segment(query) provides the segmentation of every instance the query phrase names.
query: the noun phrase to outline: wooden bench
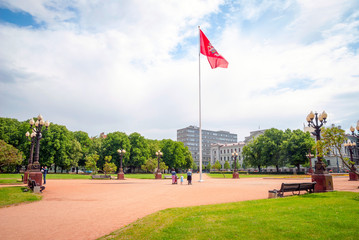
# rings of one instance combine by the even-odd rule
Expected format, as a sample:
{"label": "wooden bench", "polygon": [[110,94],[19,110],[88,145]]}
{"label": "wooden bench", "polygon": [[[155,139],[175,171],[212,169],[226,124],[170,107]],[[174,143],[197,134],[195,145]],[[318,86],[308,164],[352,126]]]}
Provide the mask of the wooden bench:
{"label": "wooden bench", "polygon": [[41,192],[42,194],[42,192],[45,188],[45,186],[40,186],[40,185],[36,183],[36,181],[30,178],[28,178],[28,186],[33,192],[35,189],[35,187],[39,187],[40,194]]}
{"label": "wooden bench", "polygon": [[314,191],[314,187],[316,183],[317,182],[308,182],[306,183],[282,183],[280,190],[275,190],[273,191],[277,191],[277,195],[281,197],[283,197],[285,192],[292,192],[292,193],[294,196],[297,191],[299,196],[300,195],[300,191],[305,191],[308,193],[313,193]]}
{"label": "wooden bench", "polygon": [[92,179],[108,179],[106,178],[112,179],[112,176],[110,175],[92,175],[92,177],[91,175]]}

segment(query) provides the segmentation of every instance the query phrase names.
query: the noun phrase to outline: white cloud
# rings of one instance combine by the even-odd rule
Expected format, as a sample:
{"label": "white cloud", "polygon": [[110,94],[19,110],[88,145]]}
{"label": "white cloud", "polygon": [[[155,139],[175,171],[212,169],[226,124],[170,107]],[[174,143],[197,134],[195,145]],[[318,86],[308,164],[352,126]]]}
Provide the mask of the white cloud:
{"label": "white cloud", "polygon": [[[202,103],[203,128],[229,130],[239,134],[239,140],[259,126],[263,128],[301,128],[307,113],[312,110],[327,110],[330,121],[343,124],[355,123],[359,114],[350,101],[356,100],[359,89],[356,83],[358,79],[358,51],[349,48],[350,44],[358,44],[358,11],[345,16],[354,3],[350,0],[339,6],[335,1],[325,1],[322,5],[305,1],[286,1],[274,5],[272,1],[264,1],[259,5],[246,1],[227,12],[220,8],[222,1],[89,1],[51,1],[51,7],[39,1],[8,1],[8,7],[29,12],[47,26],[36,29],[2,25],[0,29],[0,77],[0,107],[2,116],[24,120],[40,113],[51,121],[68,126],[73,131],[82,130],[94,135],[104,132],[123,131],[129,133],[137,131],[149,138],[176,138],[176,129],[198,124],[198,65],[197,24],[210,33],[212,28],[219,31],[211,42],[229,62],[229,69],[210,69],[205,57],[201,56],[202,76]],[[246,12],[246,19],[255,22],[272,10],[281,15],[285,15],[286,11],[297,12],[290,22],[280,23],[281,29],[270,36],[262,31],[263,27],[250,30],[253,34],[244,29],[242,19],[232,18],[234,14]],[[217,22],[209,21],[213,15],[223,14],[228,19],[227,24],[220,28],[216,27]],[[301,41],[314,33],[319,36],[309,42]],[[291,33],[300,39],[287,38]],[[329,11],[334,18],[326,17]],[[310,24],[317,16],[318,22]]]}

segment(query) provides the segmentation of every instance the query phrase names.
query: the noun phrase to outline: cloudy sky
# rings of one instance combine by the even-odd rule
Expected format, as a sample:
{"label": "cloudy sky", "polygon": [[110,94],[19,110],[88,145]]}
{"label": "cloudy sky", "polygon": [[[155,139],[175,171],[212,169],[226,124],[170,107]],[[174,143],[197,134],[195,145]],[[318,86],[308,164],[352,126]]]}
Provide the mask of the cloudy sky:
{"label": "cloudy sky", "polygon": [[26,120],[41,113],[46,120],[66,126],[72,131],[87,131],[90,136],[117,131],[129,133],[138,132],[150,139],[176,138],[176,130],[191,125],[198,125],[199,45],[199,25],[217,50],[229,63],[228,68],[211,69],[205,56],[201,56],[202,110],[202,128],[210,130],[225,130],[238,134],[238,140],[242,140],[254,130],[274,127],[280,129],[302,129],[307,115],[310,111],[328,112],[328,124],[338,124],[347,130],[359,120],[359,0],[284,0],[280,1],[258,0],[231,1],[225,0],[65,0],[0,0],[0,116]]}

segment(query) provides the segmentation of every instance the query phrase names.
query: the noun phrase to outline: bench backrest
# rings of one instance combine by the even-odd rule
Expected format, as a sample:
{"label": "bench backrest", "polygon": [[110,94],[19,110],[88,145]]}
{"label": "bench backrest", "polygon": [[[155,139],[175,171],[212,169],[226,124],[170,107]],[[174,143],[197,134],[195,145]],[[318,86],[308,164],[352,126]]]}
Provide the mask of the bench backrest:
{"label": "bench backrest", "polygon": [[302,190],[313,189],[314,191],[314,187],[316,183],[317,182],[312,182],[310,183],[301,183],[300,185],[300,189],[298,190]]}
{"label": "bench backrest", "polygon": [[310,189],[314,190],[314,185],[315,187],[316,182],[311,182],[307,183],[282,183],[281,187],[280,192],[299,191],[304,190],[310,190]]}
{"label": "bench backrest", "polygon": [[291,191],[298,191],[300,186],[300,184],[298,183],[282,183],[280,191],[282,192]]}

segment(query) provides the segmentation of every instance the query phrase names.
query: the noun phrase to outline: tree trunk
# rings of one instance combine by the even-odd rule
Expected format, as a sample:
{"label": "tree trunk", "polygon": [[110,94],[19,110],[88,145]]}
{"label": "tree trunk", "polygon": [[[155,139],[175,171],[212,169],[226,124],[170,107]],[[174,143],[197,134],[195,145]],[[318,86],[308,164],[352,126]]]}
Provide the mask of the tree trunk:
{"label": "tree trunk", "polygon": [[54,172],[56,175],[57,171],[57,167],[55,163],[54,168]]}
{"label": "tree trunk", "polygon": [[276,171],[279,172],[279,167],[280,166],[276,165]]}
{"label": "tree trunk", "polygon": [[258,165],[259,172],[261,172],[261,167],[262,166]]}

